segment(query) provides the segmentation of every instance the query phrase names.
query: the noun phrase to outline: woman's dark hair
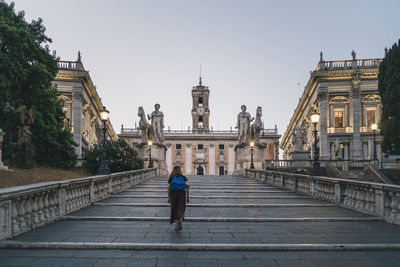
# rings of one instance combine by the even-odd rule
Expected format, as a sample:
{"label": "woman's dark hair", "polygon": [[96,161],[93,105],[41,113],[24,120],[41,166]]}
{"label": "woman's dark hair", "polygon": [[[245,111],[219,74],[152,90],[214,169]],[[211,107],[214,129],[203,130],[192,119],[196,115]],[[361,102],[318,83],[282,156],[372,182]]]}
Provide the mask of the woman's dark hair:
{"label": "woman's dark hair", "polygon": [[172,171],[169,177],[171,178],[175,176],[182,176],[182,171],[180,166],[175,166]]}

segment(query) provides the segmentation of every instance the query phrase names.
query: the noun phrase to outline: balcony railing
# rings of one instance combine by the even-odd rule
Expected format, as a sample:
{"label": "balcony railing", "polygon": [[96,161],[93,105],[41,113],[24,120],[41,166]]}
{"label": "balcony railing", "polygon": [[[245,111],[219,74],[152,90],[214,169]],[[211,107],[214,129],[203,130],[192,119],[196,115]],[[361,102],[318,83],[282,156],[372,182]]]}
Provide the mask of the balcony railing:
{"label": "balcony railing", "polygon": [[59,70],[69,70],[80,71],[84,71],[83,64],[81,62],[75,61],[58,61],[57,64]]}
{"label": "balcony railing", "polygon": [[316,71],[323,70],[334,70],[347,69],[368,68],[378,68],[380,64],[382,61],[382,59],[361,59],[357,60],[352,60],[330,61],[323,61],[319,62],[318,67],[317,65]]}
{"label": "balcony railing", "polygon": [[[164,136],[191,136],[195,135],[200,136],[213,136],[217,135],[222,136],[237,136],[238,134],[237,130],[217,130],[203,131],[181,130],[167,130],[165,131],[164,132]],[[128,134],[134,136],[141,136],[141,131],[136,128],[121,128],[121,134]],[[278,135],[278,131],[277,128],[273,128],[275,129],[265,129],[261,130],[260,135],[261,136],[263,136]]]}

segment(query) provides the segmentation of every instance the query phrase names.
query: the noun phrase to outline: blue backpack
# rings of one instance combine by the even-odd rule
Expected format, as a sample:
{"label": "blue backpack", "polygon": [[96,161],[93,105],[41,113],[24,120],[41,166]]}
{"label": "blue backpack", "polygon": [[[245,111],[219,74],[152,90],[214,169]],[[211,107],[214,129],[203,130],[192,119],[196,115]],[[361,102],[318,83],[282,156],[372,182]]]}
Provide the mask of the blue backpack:
{"label": "blue backpack", "polygon": [[186,182],[184,180],[182,176],[175,176],[171,178],[171,183],[170,187],[171,191],[185,191],[186,186]]}

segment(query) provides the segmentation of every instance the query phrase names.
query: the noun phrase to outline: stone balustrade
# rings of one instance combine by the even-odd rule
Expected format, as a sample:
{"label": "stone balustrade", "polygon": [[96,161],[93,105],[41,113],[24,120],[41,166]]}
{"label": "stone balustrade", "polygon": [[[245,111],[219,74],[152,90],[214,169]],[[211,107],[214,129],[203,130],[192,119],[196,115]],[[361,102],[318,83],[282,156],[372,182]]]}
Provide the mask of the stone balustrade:
{"label": "stone balustrade", "polygon": [[387,222],[400,225],[400,186],[360,181],[353,181],[342,179],[323,177],[319,177],[299,174],[278,172],[274,171],[252,170],[247,169],[245,172],[245,177],[266,182],[268,184],[276,186],[322,200],[337,204],[337,205],[364,213],[380,217]]}
{"label": "stone balustrade", "polygon": [[53,222],[57,220],[62,216],[90,205],[94,202],[107,198],[110,194],[119,192],[151,178],[156,175],[156,168],[123,172],[114,174],[82,178],[53,182],[48,182],[8,188],[0,189],[0,240],[12,237]]}

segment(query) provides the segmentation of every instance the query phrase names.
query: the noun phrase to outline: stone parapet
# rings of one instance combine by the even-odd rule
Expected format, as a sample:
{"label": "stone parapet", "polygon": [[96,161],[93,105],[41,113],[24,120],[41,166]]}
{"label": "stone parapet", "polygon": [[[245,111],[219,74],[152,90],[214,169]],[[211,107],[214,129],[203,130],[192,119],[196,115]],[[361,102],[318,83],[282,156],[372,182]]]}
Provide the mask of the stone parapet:
{"label": "stone parapet", "polygon": [[352,181],[341,179],[331,178],[271,171],[255,170],[246,169],[243,177],[260,180],[272,185],[302,194],[311,196],[318,199],[330,202],[342,207],[347,208],[368,214],[377,216],[389,223],[400,225],[400,186],[366,182]]}
{"label": "stone parapet", "polygon": [[103,175],[53,182],[48,182],[8,188],[0,189],[0,240],[7,239],[58,220],[65,215],[90,205],[94,202],[107,198],[112,194],[133,186],[156,176],[156,168],[115,173],[110,175]]}

